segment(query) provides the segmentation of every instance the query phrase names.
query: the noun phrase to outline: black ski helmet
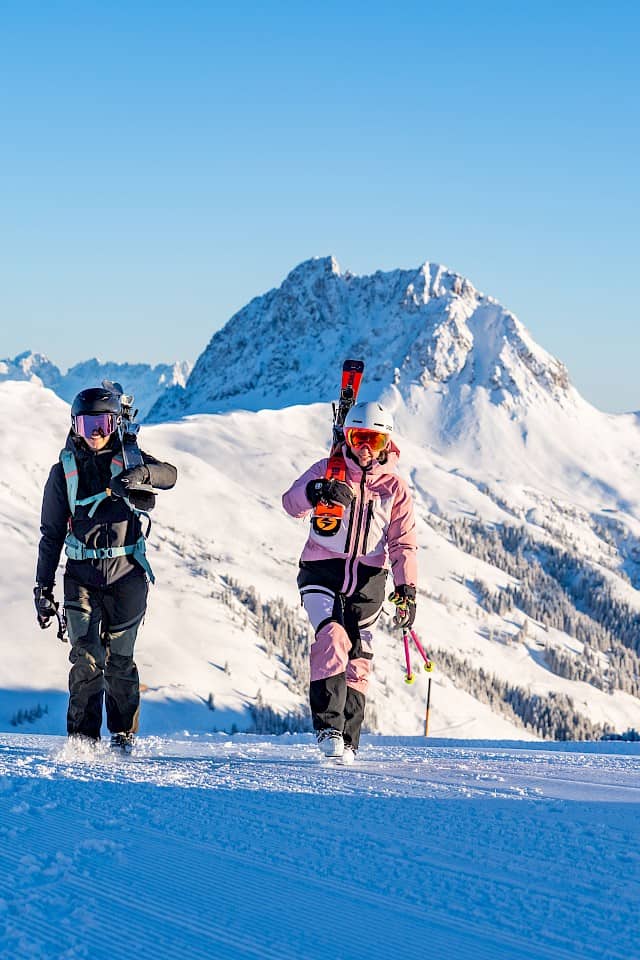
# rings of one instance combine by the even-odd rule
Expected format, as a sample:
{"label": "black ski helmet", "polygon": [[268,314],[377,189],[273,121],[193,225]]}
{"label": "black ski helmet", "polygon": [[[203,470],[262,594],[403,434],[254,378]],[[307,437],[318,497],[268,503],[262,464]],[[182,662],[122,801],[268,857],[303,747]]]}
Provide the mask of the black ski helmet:
{"label": "black ski helmet", "polygon": [[81,415],[94,415],[100,413],[110,413],[117,417],[121,411],[120,396],[102,387],[84,389],[76,395],[71,406],[71,418]]}
{"label": "black ski helmet", "polygon": [[120,396],[103,386],[98,388],[89,388],[78,393],[73,401],[71,409],[71,428],[74,434],[88,441],[96,431],[106,437],[112,434],[116,429],[121,410]]}

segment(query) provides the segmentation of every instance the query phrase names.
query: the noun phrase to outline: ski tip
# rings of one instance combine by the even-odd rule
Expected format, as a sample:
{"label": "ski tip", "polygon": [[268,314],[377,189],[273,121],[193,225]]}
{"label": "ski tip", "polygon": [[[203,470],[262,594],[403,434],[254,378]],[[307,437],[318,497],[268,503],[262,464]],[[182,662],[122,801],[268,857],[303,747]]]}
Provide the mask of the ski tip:
{"label": "ski tip", "polygon": [[364,371],[364,361],[357,359],[346,359],[343,364],[343,372],[353,372],[360,373]]}

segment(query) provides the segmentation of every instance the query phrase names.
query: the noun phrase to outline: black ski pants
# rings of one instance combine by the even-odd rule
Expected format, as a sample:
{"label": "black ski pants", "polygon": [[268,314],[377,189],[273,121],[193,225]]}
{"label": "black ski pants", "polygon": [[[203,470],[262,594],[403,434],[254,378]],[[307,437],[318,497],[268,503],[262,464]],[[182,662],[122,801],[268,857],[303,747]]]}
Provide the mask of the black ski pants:
{"label": "black ski pants", "polygon": [[80,734],[99,740],[102,722],[103,702],[105,698],[107,726],[111,732],[137,732],[140,696],[138,671],[133,656],[136,637],[146,611],[148,588],[146,577],[136,570],[111,585],[101,587],[88,587],[65,575],[64,583],[65,608],[70,642],[69,703],[67,717],[68,734]]}

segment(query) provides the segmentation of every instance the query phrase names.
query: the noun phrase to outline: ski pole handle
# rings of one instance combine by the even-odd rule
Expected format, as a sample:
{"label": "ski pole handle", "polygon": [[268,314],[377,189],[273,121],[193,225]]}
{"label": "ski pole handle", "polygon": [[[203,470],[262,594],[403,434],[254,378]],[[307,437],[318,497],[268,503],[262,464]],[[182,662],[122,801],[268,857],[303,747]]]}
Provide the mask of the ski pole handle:
{"label": "ski pole handle", "polygon": [[58,629],[57,638],[62,642],[67,642],[67,639],[65,635],[67,630],[67,621],[64,612],[60,613],[58,607],[60,605],[56,605],[56,617],[58,621]]}

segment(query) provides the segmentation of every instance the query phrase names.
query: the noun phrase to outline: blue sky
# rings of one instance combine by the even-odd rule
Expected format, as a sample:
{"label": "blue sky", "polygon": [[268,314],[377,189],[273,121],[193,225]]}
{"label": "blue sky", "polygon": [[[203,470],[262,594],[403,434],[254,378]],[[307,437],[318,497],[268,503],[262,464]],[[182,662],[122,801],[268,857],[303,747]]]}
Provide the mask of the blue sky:
{"label": "blue sky", "polygon": [[539,343],[566,362],[573,380],[591,402],[612,411],[640,408],[638,377],[639,152],[637,40],[640,14],[637,4],[584,2],[339,4],[171,2],[5,2],[0,7],[0,357],[33,348],[64,367],[87,357],[150,362],[197,358],[215,330],[251,298],[279,284],[288,271],[308,256],[334,254],[342,266],[360,274],[430,261],[445,263],[514,311]]}

